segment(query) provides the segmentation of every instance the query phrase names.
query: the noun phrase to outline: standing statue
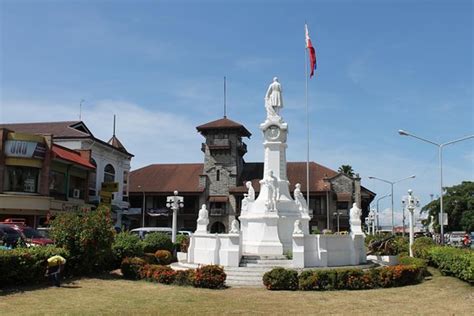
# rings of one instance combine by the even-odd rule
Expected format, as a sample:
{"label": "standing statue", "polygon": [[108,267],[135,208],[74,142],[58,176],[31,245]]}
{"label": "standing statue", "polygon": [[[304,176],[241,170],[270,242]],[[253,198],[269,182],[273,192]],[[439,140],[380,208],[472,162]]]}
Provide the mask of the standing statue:
{"label": "standing statue", "polygon": [[305,234],[304,233],[302,229],[302,225],[300,220],[296,220],[294,223],[294,226],[293,235]]}
{"label": "standing statue", "polygon": [[252,185],[252,183],[251,181],[247,181],[245,184],[248,190],[248,193],[244,193],[244,197],[242,201],[242,210],[245,211],[248,209],[248,205],[250,201],[251,202],[255,201],[255,191]]}
{"label": "standing statue", "polygon": [[198,213],[197,226],[196,232],[203,232],[207,233],[207,227],[209,223],[208,212],[208,211],[205,204],[202,204],[202,206]]}
{"label": "standing statue", "polygon": [[430,221],[428,227],[428,231],[432,234],[434,234],[435,230],[434,232],[434,216],[432,215],[430,215]]}
{"label": "standing statue", "polygon": [[275,211],[276,209],[276,203],[279,198],[279,189],[278,180],[273,174],[273,170],[269,170],[267,176],[262,180],[263,186],[264,184],[267,188],[267,196],[266,205],[268,210],[271,211]]}
{"label": "standing statue", "polygon": [[265,106],[267,110],[267,117],[272,116],[279,116],[279,111],[282,107],[283,109],[282,89],[281,85],[278,81],[278,77],[274,77],[272,82],[269,86],[265,96]]}
{"label": "standing statue", "polygon": [[298,183],[295,185],[294,196],[295,202],[299,210],[307,214],[308,213],[308,209],[306,201],[301,191],[301,187],[300,183]]}
{"label": "standing statue", "polygon": [[238,234],[240,231],[239,224],[238,220],[234,218],[231,223],[231,230],[228,232],[231,234]]}
{"label": "standing statue", "polygon": [[361,218],[362,211],[359,207],[358,209],[357,203],[353,203],[353,206],[350,210],[350,218],[349,222],[350,224],[351,234],[364,234],[362,230],[360,216]]}

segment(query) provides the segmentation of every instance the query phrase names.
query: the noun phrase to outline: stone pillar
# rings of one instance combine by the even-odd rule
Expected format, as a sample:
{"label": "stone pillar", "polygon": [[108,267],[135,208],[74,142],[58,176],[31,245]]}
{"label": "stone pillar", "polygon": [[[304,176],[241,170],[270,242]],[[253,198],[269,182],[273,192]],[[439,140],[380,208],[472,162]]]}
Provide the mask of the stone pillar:
{"label": "stone pillar", "polygon": [[305,260],[304,255],[305,251],[304,238],[305,240],[304,234],[293,234],[292,253],[293,257],[292,262],[294,268],[304,268],[305,264]]}

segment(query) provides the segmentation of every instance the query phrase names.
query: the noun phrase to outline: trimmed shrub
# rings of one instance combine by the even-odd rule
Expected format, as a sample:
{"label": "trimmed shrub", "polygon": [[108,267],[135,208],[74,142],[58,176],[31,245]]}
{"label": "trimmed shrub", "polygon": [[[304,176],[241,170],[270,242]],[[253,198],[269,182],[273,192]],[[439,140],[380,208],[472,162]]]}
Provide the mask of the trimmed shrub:
{"label": "trimmed shrub", "polygon": [[176,271],[175,278],[173,284],[181,286],[192,286],[194,282],[195,274],[195,270],[191,269],[187,269],[189,270],[180,270]]}
{"label": "trimmed shrub", "polygon": [[109,209],[105,207],[100,207],[95,211],[87,211],[65,212],[57,216],[51,223],[51,237],[55,242],[56,246],[64,248],[69,252],[69,259],[67,265],[67,270],[77,275],[94,273],[108,270],[112,268],[114,260],[112,252],[112,247],[115,232],[111,218]]}
{"label": "trimmed shrub", "polygon": [[336,275],[334,270],[308,270],[304,271],[299,275],[298,280],[299,289],[307,291],[310,290],[330,290],[334,289],[335,279],[336,281]]}
{"label": "trimmed shrub", "polygon": [[69,256],[68,252],[62,248],[57,248],[53,246],[46,246],[42,247],[18,248],[11,250],[0,250],[0,287],[15,285],[22,285],[40,283],[46,280],[45,275],[47,264],[47,259],[55,255],[59,255],[68,260]]}
{"label": "trimmed shrub", "polygon": [[150,233],[145,236],[144,243],[144,251],[150,253],[154,253],[158,250],[167,250],[171,252],[173,249],[173,244],[170,237],[166,234],[157,232],[155,233]]}
{"label": "trimmed shrub", "polygon": [[144,253],[142,258],[146,261],[147,264],[151,264],[153,265],[158,263],[154,253]]}
{"label": "trimmed shrub", "polygon": [[121,267],[121,271],[123,275],[123,277],[127,279],[136,280],[141,278],[141,270],[146,264],[146,263],[143,259],[136,257],[132,257],[134,258],[126,258],[122,260]]}
{"label": "trimmed shrub", "polygon": [[298,273],[294,270],[289,270],[279,267],[280,268],[275,268],[270,271],[266,272],[263,277],[263,282],[266,288],[270,290],[298,290]]}
{"label": "trimmed shrub", "polygon": [[428,253],[432,264],[440,270],[443,275],[450,275],[473,284],[474,282],[474,251],[466,249],[461,249],[449,247],[436,246],[429,249]]}
{"label": "trimmed shrub", "polygon": [[157,263],[163,265],[169,265],[172,261],[173,258],[171,253],[169,251],[165,250],[158,250],[157,252],[156,250],[155,256]]}
{"label": "trimmed shrub", "polygon": [[200,288],[207,288],[214,289],[223,288],[225,284],[226,276],[224,270],[221,266],[215,265],[206,265],[196,269],[194,278],[193,283],[194,286]]}
{"label": "trimmed shrub", "polygon": [[138,235],[127,232],[121,232],[116,235],[114,241],[112,245],[112,251],[117,261],[120,262],[126,257],[139,257],[143,256],[143,243],[140,239]]}
{"label": "trimmed shrub", "polygon": [[413,255],[416,257],[424,259],[429,260],[429,250],[436,245],[432,238],[428,237],[421,237],[416,239],[415,239],[412,247]]}
{"label": "trimmed shrub", "polygon": [[153,273],[153,278],[156,282],[164,284],[171,284],[173,283],[175,279],[176,273],[173,269],[168,266],[157,266],[157,267]]}

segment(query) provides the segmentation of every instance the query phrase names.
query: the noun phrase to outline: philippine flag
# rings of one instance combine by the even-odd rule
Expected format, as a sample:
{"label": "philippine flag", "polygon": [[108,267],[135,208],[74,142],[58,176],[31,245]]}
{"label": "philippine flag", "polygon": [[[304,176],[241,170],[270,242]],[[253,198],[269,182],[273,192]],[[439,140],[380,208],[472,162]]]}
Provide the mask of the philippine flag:
{"label": "philippine flag", "polygon": [[311,41],[310,36],[309,38],[309,33],[307,24],[305,24],[305,33],[306,43],[306,47],[308,50],[308,52],[310,60],[310,67],[311,71],[310,74],[310,78],[314,75],[314,71],[317,67],[316,60],[316,53]]}

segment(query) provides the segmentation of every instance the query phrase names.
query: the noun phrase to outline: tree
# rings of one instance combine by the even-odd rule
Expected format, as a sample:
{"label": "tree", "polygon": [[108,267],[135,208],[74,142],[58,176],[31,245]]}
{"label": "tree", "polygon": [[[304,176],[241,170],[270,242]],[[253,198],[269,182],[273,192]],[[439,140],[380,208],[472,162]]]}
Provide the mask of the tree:
{"label": "tree", "polygon": [[351,165],[341,165],[338,170],[339,173],[342,173],[352,178],[353,176],[354,178],[354,171]]}
{"label": "tree", "polygon": [[[474,182],[468,181],[463,181],[461,184],[446,188],[446,192],[443,196],[443,204],[444,208],[443,210],[448,216],[448,222],[447,231],[454,231],[458,230],[469,231],[474,230]],[[422,208],[422,212],[427,212],[434,218],[434,227],[438,232],[440,227],[439,222],[440,200],[439,198],[429,203]]]}

